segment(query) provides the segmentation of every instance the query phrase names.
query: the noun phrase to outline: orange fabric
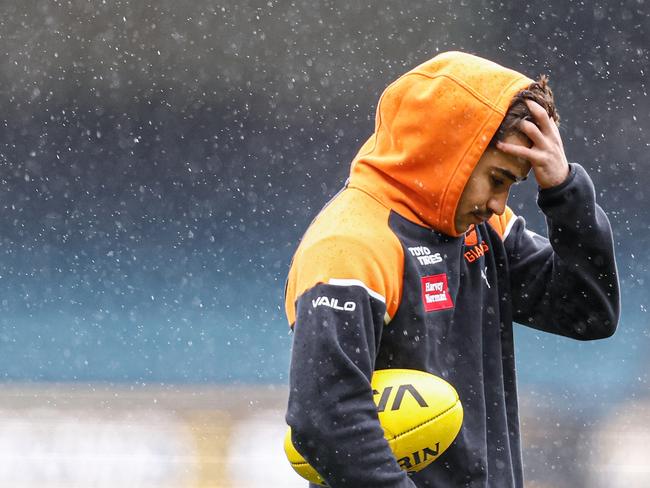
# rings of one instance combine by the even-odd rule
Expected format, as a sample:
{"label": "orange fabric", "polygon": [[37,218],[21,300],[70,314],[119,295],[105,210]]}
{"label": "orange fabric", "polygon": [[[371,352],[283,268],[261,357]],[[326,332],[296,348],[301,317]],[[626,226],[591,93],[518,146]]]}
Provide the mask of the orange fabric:
{"label": "orange fabric", "polygon": [[500,124],[514,95],[532,83],[531,79],[482,58],[459,52],[448,52],[439,55],[408,72],[389,86],[382,95],[378,104],[374,133],[362,147],[352,163],[349,187],[362,189],[413,222],[433,228],[447,235],[458,236],[454,224],[455,211],[466,183],[481,156]]}
{"label": "orange fabric", "polygon": [[501,215],[494,215],[487,221],[498,234],[503,241],[504,238],[505,231],[512,218],[516,218],[516,217],[512,210],[506,206],[505,212]]}
{"label": "orange fabric", "polygon": [[475,226],[472,224],[465,234],[465,246],[470,247],[474,246],[478,244],[478,238]]}
{"label": "orange fabric", "polygon": [[398,308],[402,293],[402,281],[404,261],[403,249],[400,242],[388,226],[390,210],[372,197],[358,190],[346,189],[341,193],[319,214],[306,233],[293,259],[287,282],[285,309],[289,324],[295,324],[295,300],[307,290],[319,283],[328,283],[330,279],[348,279],[359,280],[367,287],[385,298],[388,316],[392,318]]}

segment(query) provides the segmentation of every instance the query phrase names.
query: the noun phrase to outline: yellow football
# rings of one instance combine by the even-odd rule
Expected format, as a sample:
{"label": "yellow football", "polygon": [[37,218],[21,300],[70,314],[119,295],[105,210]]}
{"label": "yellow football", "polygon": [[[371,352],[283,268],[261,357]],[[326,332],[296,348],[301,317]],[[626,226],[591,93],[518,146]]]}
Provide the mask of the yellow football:
{"label": "yellow football", "polygon": [[[409,472],[417,472],[429,465],[449,447],[459,432],[463,421],[463,408],[457,393],[453,386],[440,377],[421,371],[402,369],[375,370],[371,383],[381,425],[386,439],[401,468]],[[325,486],[325,482],[292,445],[290,428],[286,434],[284,444],[285,452],[291,465],[299,475],[311,482]]]}

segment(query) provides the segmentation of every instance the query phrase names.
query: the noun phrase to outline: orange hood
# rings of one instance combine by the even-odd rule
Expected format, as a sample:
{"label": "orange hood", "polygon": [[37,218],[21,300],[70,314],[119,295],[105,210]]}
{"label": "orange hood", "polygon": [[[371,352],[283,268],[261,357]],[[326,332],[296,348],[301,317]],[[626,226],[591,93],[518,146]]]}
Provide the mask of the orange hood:
{"label": "orange hood", "polygon": [[362,189],[401,215],[419,224],[431,227],[447,235],[458,236],[454,224],[455,213],[460,197],[469,177],[503,119],[514,95],[529,85],[532,80],[516,72],[484,59],[460,52],[448,52],[439,55],[408,72],[387,87],[379,100],[374,133],[362,147],[353,161],[348,187]]}

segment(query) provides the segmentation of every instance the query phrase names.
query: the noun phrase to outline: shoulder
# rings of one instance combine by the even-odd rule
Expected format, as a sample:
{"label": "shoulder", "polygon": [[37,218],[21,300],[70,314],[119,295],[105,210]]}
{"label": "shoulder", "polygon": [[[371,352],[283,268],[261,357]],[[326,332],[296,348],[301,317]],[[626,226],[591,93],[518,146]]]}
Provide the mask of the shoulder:
{"label": "shoulder", "polygon": [[399,240],[389,227],[390,210],[361,191],[350,189],[342,192],[331,201],[314,220],[305,234],[294,256],[287,281],[285,306],[290,325],[295,319],[295,300],[307,290],[321,283],[340,283],[365,287],[370,294],[385,301],[388,315],[392,317],[400,301],[403,270],[403,248]]}

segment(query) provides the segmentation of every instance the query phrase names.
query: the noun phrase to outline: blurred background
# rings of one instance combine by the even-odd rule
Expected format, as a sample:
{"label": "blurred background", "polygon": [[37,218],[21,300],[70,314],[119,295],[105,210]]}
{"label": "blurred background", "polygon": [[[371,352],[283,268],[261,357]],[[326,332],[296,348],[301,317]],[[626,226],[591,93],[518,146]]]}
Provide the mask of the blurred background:
{"label": "blurred background", "polygon": [[[650,21],[645,0],[520,2],[472,1],[194,1],[21,0],[3,2],[0,11],[0,363],[0,486],[123,486],[234,487],[305,486],[285,462],[281,448],[291,338],[283,312],[283,286],[293,250],[316,211],[344,184],[352,157],[372,131],[377,100],[384,87],[401,74],[443,50],[466,50],[534,76],[549,74],[562,118],[561,130],[568,158],[588,169],[614,230],[623,297],[623,318],[614,338],[582,344],[518,327],[517,347],[527,487],[650,487],[649,295],[650,101],[648,94]],[[540,234],[546,230],[535,201],[536,187],[532,180],[514,189],[510,205]]]}

